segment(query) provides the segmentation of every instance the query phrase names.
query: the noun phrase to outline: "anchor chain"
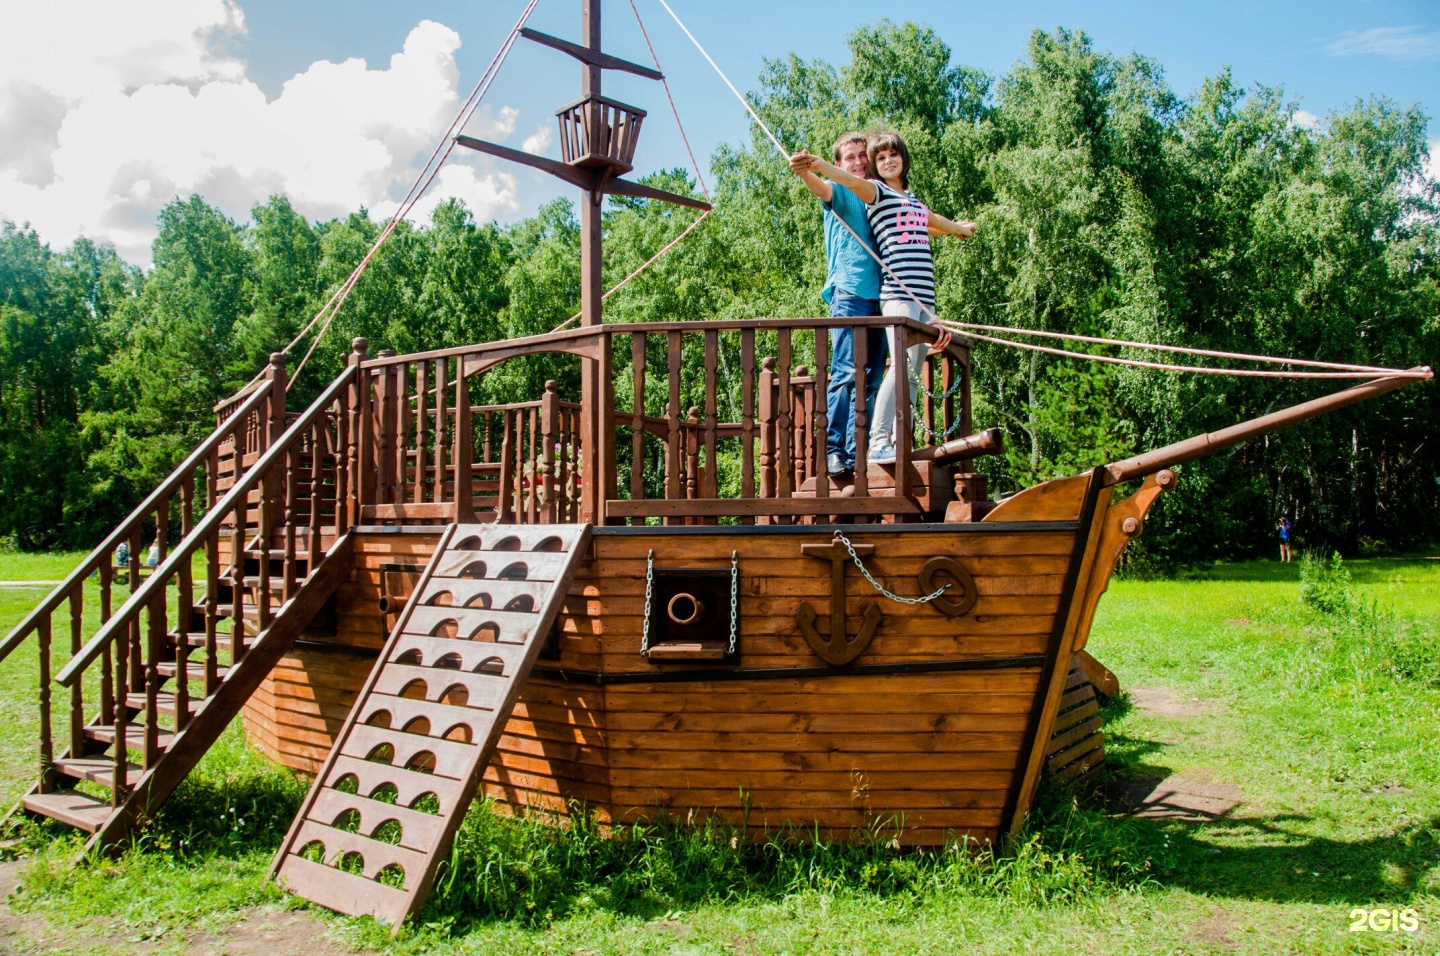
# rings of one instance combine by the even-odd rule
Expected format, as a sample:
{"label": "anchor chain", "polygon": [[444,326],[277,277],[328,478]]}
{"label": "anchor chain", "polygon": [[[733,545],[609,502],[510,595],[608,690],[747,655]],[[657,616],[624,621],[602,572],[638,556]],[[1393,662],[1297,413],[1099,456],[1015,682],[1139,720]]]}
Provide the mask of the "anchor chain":
{"label": "anchor chain", "polygon": [[926,440],[931,441],[938,439],[947,439],[957,431],[963,420],[961,417],[957,416],[952,423],[950,427],[943,432],[930,428],[923,419],[918,417],[914,419],[915,423],[922,431],[926,435]]}
{"label": "anchor chain", "polygon": [[648,657],[649,645],[651,609],[653,590],[653,559],[654,553],[652,548],[647,555],[646,581],[645,588],[645,598],[642,628],[642,641],[639,655]]}
{"label": "anchor chain", "polygon": [[922,381],[916,383],[919,391],[932,399],[939,401],[945,400],[953,396],[958,389],[963,379],[963,372],[957,374],[948,389],[942,393],[937,393],[933,392],[924,385]]}
{"label": "anchor chain", "polygon": [[900,596],[882,586],[871,574],[865,566],[849,540],[843,533],[837,531],[834,537],[845,545],[855,565],[875,590],[890,600],[907,605],[915,605],[928,603],[935,600],[943,594],[946,589],[950,587],[950,583],[945,583],[928,595],[912,598]]}
{"label": "anchor chain", "polygon": [[732,550],[731,582],[730,595],[730,629],[727,656],[732,657],[736,654],[737,648],[738,616],[738,551]]}

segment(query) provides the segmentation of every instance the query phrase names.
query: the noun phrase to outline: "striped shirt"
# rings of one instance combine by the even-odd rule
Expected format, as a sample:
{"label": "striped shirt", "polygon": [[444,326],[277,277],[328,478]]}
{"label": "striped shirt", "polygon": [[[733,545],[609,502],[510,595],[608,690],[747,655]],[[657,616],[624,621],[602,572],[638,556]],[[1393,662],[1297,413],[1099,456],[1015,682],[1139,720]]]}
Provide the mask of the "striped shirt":
{"label": "striped shirt", "polygon": [[933,257],[928,233],[929,210],[912,194],[897,192],[882,181],[875,180],[876,196],[874,202],[867,205],[867,215],[879,254],[888,270],[882,271],[881,301],[911,301],[911,295],[891,277],[892,271],[924,305],[933,310],[935,305]]}

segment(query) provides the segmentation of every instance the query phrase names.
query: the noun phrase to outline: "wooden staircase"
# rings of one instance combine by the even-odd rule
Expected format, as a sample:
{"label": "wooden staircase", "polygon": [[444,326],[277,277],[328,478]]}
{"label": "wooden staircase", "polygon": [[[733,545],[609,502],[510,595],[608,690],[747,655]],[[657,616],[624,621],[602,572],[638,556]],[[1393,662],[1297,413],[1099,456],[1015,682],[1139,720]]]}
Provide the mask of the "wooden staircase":
{"label": "wooden staircase", "polygon": [[[350,571],[352,564],[351,540],[348,534],[332,547],[312,572],[304,574],[293,597],[275,609],[266,628],[243,638],[232,666],[215,665],[211,680],[205,674],[214,657],[199,663],[187,660],[186,647],[204,646],[205,633],[175,631],[165,635],[161,651],[171,659],[154,665],[160,680],[145,683],[156,690],[126,694],[120,731],[112,714],[101,713],[83,727],[81,749],[67,748],[23,797],[20,805],[27,814],[58,820],[91,834],[86,847],[114,847],[155,810],[195,766]],[[76,790],[74,786],[83,779],[112,792],[102,799]],[[191,696],[189,682],[201,681],[210,689]],[[132,750],[140,752],[140,762],[130,759]],[[182,667],[188,679],[176,678]],[[115,746],[122,733],[125,747]],[[168,681],[171,690],[158,689]],[[246,615],[249,623],[259,615]]]}
{"label": "wooden staircase", "polygon": [[[4,820],[20,814],[57,820],[90,833],[86,849],[115,850],[151,815],[204,755],[353,567],[350,529],[360,508],[354,480],[359,453],[352,439],[360,369],[352,363],[305,412],[286,415],[284,368],[277,354],[266,377],[225,404],[216,430],[0,644],[0,660],[33,636],[38,656],[39,770],[35,782]],[[66,610],[70,658],[53,674],[52,632]],[[87,580],[98,576],[99,626],[87,640]],[[141,569],[142,531],[152,534],[161,551],[157,567]],[[120,542],[129,546],[129,562],[116,568],[110,557]],[[119,608],[112,608],[120,573],[130,592]],[[180,541],[168,541],[178,512]]]}
{"label": "wooden staircase", "polygon": [[520,689],[555,620],[589,537],[590,525],[465,524],[449,527],[410,599],[274,861],[271,873],[292,891],[341,913],[372,916],[397,928],[423,904],[505,726]]}

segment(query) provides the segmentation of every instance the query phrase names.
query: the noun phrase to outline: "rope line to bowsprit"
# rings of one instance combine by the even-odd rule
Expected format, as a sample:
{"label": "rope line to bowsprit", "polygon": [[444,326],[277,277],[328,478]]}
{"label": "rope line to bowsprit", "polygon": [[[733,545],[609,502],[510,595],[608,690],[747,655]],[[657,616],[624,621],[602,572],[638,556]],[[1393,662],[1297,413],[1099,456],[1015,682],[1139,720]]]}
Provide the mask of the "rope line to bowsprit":
{"label": "rope line to bowsprit", "polygon": [[[713,200],[681,119],[673,96],[655,50],[634,0],[629,0],[631,7],[656,69],[661,75],[660,80],[696,177],[707,202],[712,204],[712,209],[707,209],[684,230],[650,258],[602,295],[601,302],[605,302],[661,259],[691,234],[713,211]],[[583,313],[578,312],[551,330],[560,332],[579,319]]]}
{"label": "rope line to bowsprit", "polygon": [[454,137],[471,119],[492,84],[525,24],[540,0],[530,0],[521,15],[504,40],[479,80],[457,112],[398,206],[358,265],[319,311],[283,350],[286,355],[323,319],[323,324],[291,376],[290,384],[296,380],[331,326],[340,309],[375,256],[401,222],[405,220],[434,181],[455,147]]}
{"label": "rope line to bowsprit", "polygon": [[[1243,377],[1368,379],[1384,377],[1431,378],[1433,373],[1427,368],[1406,370],[1394,368],[1336,363],[1159,345],[1133,341],[943,320],[903,281],[841,216],[838,220],[897,286],[919,307],[933,325],[970,340],[1089,361],[1158,370]],[[1071,350],[997,337],[985,332],[1055,339],[1137,349],[1324,370],[1320,371],[1220,368],[1146,361]],[[782,155],[788,159],[791,154],[676,13],[666,0],[657,0],[734,95],[760,129]]]}

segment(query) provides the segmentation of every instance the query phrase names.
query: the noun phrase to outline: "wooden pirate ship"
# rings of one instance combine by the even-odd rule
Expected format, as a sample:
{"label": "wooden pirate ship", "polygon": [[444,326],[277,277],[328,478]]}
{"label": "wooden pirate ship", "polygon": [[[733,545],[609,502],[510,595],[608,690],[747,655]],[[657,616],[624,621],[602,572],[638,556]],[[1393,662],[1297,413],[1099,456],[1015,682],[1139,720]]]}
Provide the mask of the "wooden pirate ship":
{"label": "wooden pirate ship", "polygon": [[[1379,378],[1320,400],[993,501],[971,461],[1002,450],[999,432],[972,428],[969,348],[959,340],[925,361],[923,401],[909,399],[905,351],[895,354],[902,434],[930,436],[919,450],[899,441],[894,465],[869,464],[863,388],[856,396],[856,469],[842,482],[824,469],[829,330],[893,325],[880,317],[604,324],[601,306],[601,199],[609,193],[709,208],[627,179],[645,112],[601,95],[603,72],[660,73],[601,53],[599,0],[585,0],[579,45],[524,29],[522,35],[581,61],[584,96],[560,111],[562,162],[460,136],[458,143],[553,173],[582,190],[582,311],[577,329],[401,356],[355,344],[346,368],[306,409],[287,408],[284,357],[217,410],[217,428],[0,646],[0,657],[32,639],[38,648],[39,774],[15,811],[75,825],[100,849],[116,848],[159,806],[238,714],[256,747],[315,779],[273,866],[277,879],[325,906],[399,922],[421,905],[467,807],[477,795],[563,818],[581,803],[604,822],[712,814],[754,831],[792,826],[838,839],[883,821],[907,844],[997,840],[1021,826],[1043,773],[1091,776],[1104,750],[1091,684],[1113,679],[1083,649],[1115,562],[1158,496],[1177,481],[1171,467],[1428,376],[1428,369]],[[578,393],[554,385],[511,405],[472,404],[476,383],[499,368],[542,358],[578,365]],[[98,627],[87,626],[86,579],[98,575]],[[152,534],[164,557],[147,575],[137,559]],[[933,342],[936,328],[907,323],[910,342]],[[128,542],[130,564],[116,568],[110,555]],[[855,335],[856,364],[864,364],[866,334]]]}

